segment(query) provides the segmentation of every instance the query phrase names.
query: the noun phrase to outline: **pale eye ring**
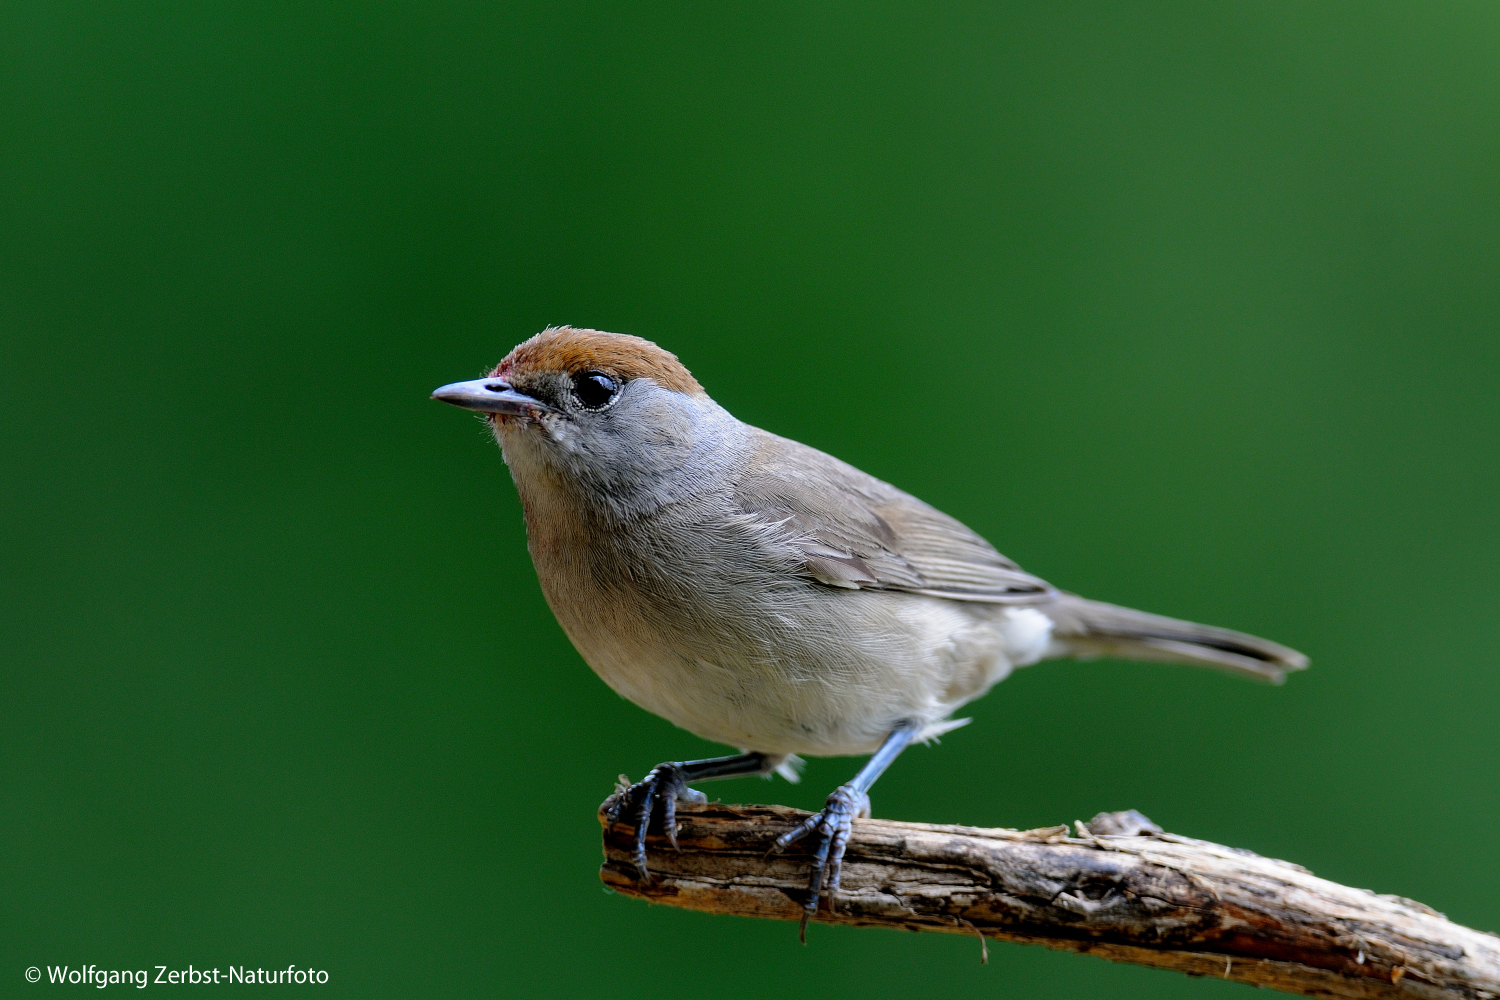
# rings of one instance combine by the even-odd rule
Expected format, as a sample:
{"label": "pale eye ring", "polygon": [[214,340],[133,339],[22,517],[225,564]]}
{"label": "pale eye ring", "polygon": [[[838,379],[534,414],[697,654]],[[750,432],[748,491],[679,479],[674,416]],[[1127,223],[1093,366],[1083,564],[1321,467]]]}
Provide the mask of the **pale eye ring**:
{"label": "pale eye ring", "polygon": [[572,386],[574,395],[584,409],[593,410],[602,409],[614,400],[620,389],[619,383],[611,376],[595,369],[575,373],[572,377]]}

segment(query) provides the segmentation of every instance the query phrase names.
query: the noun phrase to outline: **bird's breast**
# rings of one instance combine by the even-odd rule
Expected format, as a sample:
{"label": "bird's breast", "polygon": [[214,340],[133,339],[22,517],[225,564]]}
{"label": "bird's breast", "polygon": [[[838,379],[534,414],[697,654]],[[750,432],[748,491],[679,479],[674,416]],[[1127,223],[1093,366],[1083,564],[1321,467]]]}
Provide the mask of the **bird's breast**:
{"label": "bird's breast", "polygon": [[788,573],[775,557],[736,537],[733,530],[710,531],[680,525],[646,534],[624,527],[603,537],[562,527],[529,513],[532,553],[548,603],[583,658],[612,689],[637,705],[707,739],[737,747],[775,753],[834,755],[872,752],[895,724],[911,718],[935,725],[1010,672],[1005,630],[992,615],[1008,611],[889,591],[832,589]]}

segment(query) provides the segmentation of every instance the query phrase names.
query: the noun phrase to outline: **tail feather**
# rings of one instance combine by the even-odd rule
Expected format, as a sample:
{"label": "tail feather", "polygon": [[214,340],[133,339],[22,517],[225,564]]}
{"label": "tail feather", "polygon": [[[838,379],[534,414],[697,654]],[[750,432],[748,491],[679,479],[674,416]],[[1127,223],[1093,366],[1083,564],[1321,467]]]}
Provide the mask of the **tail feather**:
{"label": "tail feather", "polygon": [[1062,648],[1059,655],[1087,658],[1106,656],[1149,661],[1180,663],[1209,667],[1276,684],[1283,682],[1286,672],[1306,669],[1309,660],[1304,654],[1271,641],[1227,629],[1180,620],[1086,599],[1065,592],[1043,610],[1054,621],[1053,638]]}

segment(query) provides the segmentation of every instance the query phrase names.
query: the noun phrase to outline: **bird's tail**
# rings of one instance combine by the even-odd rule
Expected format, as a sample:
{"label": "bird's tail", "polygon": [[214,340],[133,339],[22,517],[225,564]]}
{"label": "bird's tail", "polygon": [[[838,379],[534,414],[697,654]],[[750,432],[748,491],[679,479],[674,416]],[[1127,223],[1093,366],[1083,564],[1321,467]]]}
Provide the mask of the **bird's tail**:
{"label": "bird's tail", "polygon": [[1239,632],[1156,615],[1062,593],[1055,602],[1042,609],[1054,621],[1053,640],[1062,647],[1056,655],[1089,658],[1105,656],[1148,661],[1180,663],[1209,667],[1276,684],[1283,682],[1286,672],[1305,669],[1309,659],[1300,652],[1270,641]]}

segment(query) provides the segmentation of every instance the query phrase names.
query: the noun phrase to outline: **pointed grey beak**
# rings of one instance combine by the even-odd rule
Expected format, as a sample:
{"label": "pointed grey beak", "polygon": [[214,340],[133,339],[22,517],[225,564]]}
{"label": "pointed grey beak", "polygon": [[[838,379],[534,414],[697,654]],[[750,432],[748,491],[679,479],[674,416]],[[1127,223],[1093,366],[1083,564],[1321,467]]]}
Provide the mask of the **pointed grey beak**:
{"label": "pointed grey beak", "polygon": [[431,398],[479,412],[528,416],[555,411],[554,408],[534,398],[518,392],[501,378],[489,378],[455,383],[443,386],[433,392]]}

